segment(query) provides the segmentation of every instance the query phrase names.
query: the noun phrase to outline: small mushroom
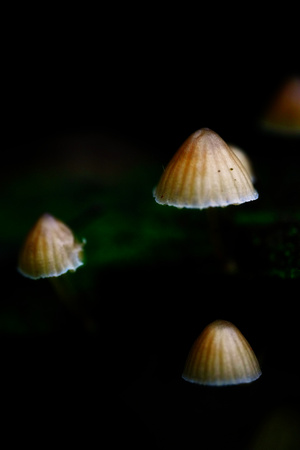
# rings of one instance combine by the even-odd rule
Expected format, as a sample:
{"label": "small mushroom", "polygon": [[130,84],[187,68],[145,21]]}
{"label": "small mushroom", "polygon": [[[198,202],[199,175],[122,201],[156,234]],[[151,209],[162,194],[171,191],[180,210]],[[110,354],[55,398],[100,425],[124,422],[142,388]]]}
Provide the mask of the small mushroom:
{"label": "small mushroom", "polygon": [[221,265],[222,269],[229,273],[233,273],[237,270],[237,266],[233,259],[227,256],[223,243],[214,207],[224,207],[232,204],[236,205],[258,199],[258,194],[252,183],[251,175],[239,158],[217,133],[207,128],[203,128],[195,132],[186,140],[175,154],[167,166],[153,192],[156,202],[163,205],[170,205],[180,208],[189,208],[206,209],[214,252]]}
{"label": "small mushroom", "polygon": [[162,175],[154,191],[154,196],[157,203],[165,205],[171,205],[180,208],[196,208],[200,209],[219,206],[223,207],[232,204],[239,204],[258,199],[258,194],[253,185],[249,173],[236,155],[218,134],[206,127],[193,133],[182,145],[170,161]]}
{"label": "small mushroom", "polygon": [[262,127],[266,130],[287,135],[300,135],[300,77],[292,77],[285,80],[278,90],[274,95],[266,109],[261,120]]}
{"label": "small mushroom", "polygon": [[256,179],[253,168],[252,163],[249,157],[246,153],[245,151],[244,151],[239,147],[235,145],[230,145],[231,150],[232,150],[242,163],[250,176],[250,178],[253,184],[256,180]]}
{"label": "small mushroom", "polygon": [[257,359],[249,343],[235,325],[228,321],[222,320],[216,320],[207,326],[193,344],[189,352],[185,365],[182,377],[187,381],[204,385],[213,385],[217,386],[249,383],[259,378],[261,374],[261,370]]}
{"label": "small mushroom", "polygon": [[69,271],[75,271],[79,266],[83,265],[83,244],[76,241],[72,232],[64,223],[47,213],[41,216],[33,227],[29,232],[20,251],[18,265],[18,269],[21,274],[32,279],[46,278],[51,277],[57,277]]}

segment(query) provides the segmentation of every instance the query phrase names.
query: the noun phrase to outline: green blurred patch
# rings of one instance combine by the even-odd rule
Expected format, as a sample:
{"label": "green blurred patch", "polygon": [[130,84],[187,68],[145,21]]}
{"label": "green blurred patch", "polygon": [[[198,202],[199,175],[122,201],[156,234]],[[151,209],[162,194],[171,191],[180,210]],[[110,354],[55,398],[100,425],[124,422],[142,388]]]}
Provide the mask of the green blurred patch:
{"label": "green blurred patch", "polygon": [[[102,273],[117,268],[137,268],[176,265],[184,269],[188,267],[195,268],[202,277],[213,269],[214,260],[211,227],[206,210],[191,210],[159,205],[155,202],[152,191],[161,174],[158,166],[149,164],[127,172],[113,182],[108,183],[95,176],[79,176],[75,174],[47,171],[27,173],[20,177],[6,181],[5,189],[1,190],[0,263],[4,274],[4,284],[7,289],[11,276],[18,284],[21,276],[16,273],[17,253],[27,233],[42,213],[49,212],[70,226],[79,240],[85,240],[85,265],[72,275],[72,284],[94,301],[94,287]],[[217,228],[227,248],[241,269],[245,266],[252,276],[291,279],[300,278],[300,208],[294,204],[288,205],[282,203],[275,207],[276,201],[267,193],[262,192],[259,200],[241,205],[218,209],[217,216]],[[22,286],[23,295],[27,296],[28,314],[22,317],[9,302],[2,303],[0,314],[0,331],[26,333],[31,329],[41,332],[54,329],[56,309],[49,306],[45,314],[45,303],[36,301],[37,292],[32,294],[32,280],[26,280]],[[38,285],[42,293],[46,283]]]}
{"label": "green blurred patch", "polygon": [[244,208],[242,211],[237,211],[235,215],[235,221],[237,225],[245,225],[249,226],[254,225],[267,225],[275,223],[278,217],[278,213],[274,210],[262,210],[258,209],[249,211]]}

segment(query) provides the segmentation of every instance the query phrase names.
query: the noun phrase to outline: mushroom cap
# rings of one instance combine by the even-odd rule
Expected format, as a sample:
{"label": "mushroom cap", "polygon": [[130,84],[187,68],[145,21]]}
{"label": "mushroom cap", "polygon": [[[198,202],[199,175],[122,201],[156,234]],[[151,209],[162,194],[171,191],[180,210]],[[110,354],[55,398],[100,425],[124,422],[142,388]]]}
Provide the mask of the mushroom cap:
{"label": "mushroom cap", "polygon": [[290,135],[300,135],[300,77],[293,77],[286,79],[271,101],[266,110],[262,119],[262,126],[267,130]]}
{"label": "mushroom cap", "polygon": [[227,206],[231,204],[239,204],[257,199],[258,195],[251,181],[250,175],[236,155],[217,133],[207,128],[203,128],[195,132],[186,140],[175,154],[167,166],[154,190],[154,196],[157,203],[175,206],[179,208],[196,208],[200,209],[219,206]]}
{"label": "mushroom cap", "polygon": [[244,166],[244,167],[248,172],[250,176],[250,178],[253,184],[255,181],[255,175],[253,169],[252,163],[250,160],[249,156],[239,147],[235,145],[230,145],[230,147],[231,149],[240,160]]}
{"label": "mushroom cap", "polygon": [[83,254],[83,244],[76,242],[72,231],[62,222],[51,215],[46,213],[42,215],[30,231],[27,236],[19,254],[18,269],[24,276],[34,279],[60,276],[70,270],[74,271],[83,264],[82,258]]}
{"label": "mushroom cap", "polygon": [[231,385],[251,382],[260,377],[261,373],[260,367],[257,359],[251,347],[246,339],[238,329],[230,322],[222,320],[216,320],[207,326],[193,344],[187,358],[182,376],[186,381],[206,385],[213,385],[217,386],[226,385]]}

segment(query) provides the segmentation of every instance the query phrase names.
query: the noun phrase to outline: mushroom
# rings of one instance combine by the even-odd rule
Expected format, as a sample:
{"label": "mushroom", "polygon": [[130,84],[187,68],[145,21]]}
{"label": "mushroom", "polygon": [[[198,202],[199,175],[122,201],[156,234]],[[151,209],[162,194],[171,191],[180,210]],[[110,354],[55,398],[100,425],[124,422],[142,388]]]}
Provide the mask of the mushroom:
{"label": "mushroom", "polygon": [[250,345],[246,339],[235,325],[228,321],[222,320],[216,320],[204,328],[204,329],[192,346],[187,357],[182,377],[187,381],[204,385],[212,385],[217,386],[241,384],[242,383],[249,383],[259,378],[261,374],[260,365]]}
{"label": "mushroom", "polygon": [[223,207],[232,204],[239,204],[257,199],[259,195],[253,186],[249,173],[236,155],[217,133],[207,128],[203,128],[193,133],[182,145],[170,161],[162,175],[154,191],[156,203],[175,206],[179,208],[196,208],[200,209],[219,206]]}
{"label": "mushroom", "polygon": [[224,207],[232,204],[236,205],[258,199],[258,194],[251,181],[251,175],[239,158],[217,133],[207,128],[203,128],[195,132],[186,140],[175,154],[164,171],[154,191],[154,197],[158,204],[174,206],[178,208],[188,208],[207,209],[212,243],[216,257],[220,260],[222,268],[229,272],[233,272],[237,269],[235,262],[226,256],[223,245],[216,216],[212,211],[217,207]]}
{"label": "mushroom", "polygon": [[76,242],[73,233],[64,223],[45,212],[38,220],[28,234],[25,240],[19,255],[18,269],[21,274],[32,279],[57,277],[69,271],[75,271],[79,266],[83,265],[83,244]]}
{"label": "mushroom", "polygon": [[286,135],[300,135],[300,77],[291,77],[286,80],[274,95],[266,109],[261,120],[262,127],[266,130],[272,131],[278,133],[282,133]]}
{"label": "mushroom", "polygon": [[83,246],[85,241],[81,243],[77,242],[70,228],[61,221],[46,212],[38,220],[29,232],[19,253],[18,270],[24,276],[34,280],[42,278],[48,278],[57,295],[66,305],[69,310],[79,316],[83,321],[84,327],[90,332],[95,330],[95,325],[93,320],[86,312],[84,307],[79,303],[78,294],[71,281],[67,276],[67,272],[74,272],[79,267],[83,265]]}
{"label": "mushroom", "polygon": [[256,179],[253,168],[252,163],[249,157],[244,150],[243,150],[239,147],[235,145],[230,145],[231,150],[232,150],[239,159],[243,165],[246,170],[247,170],[249,175],[252,182],[253,184],[256,180]]}

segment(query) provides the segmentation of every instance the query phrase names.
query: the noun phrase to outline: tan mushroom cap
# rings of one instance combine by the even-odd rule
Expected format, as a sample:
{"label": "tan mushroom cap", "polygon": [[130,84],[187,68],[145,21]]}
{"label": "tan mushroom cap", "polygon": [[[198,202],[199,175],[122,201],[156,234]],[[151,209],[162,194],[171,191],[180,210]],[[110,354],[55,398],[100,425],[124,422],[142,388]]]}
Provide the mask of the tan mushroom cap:
{"label": "tan mushroom cap", "polygon": [[182,145],[168,164],[160,179],[158,184],[154,190],[154,196],[157,203],[171,206],[202,209],[210,207],[225,206],[232,204],[239,204],[258,199],[258,194],[253,186],[250,175],[236,155],[218,134],[206,127],[193,133]]}
{"label": "tan mushroom cap", "polygon": [[25,276],[34,279],[59,276],[70,270],[75,271],[79,266],[83,265],[83,244],[76,242],[72,231],[62,222],[51,215],[46,213],[40,217],[28,234],[23,245],[19,255],[18,268],[19,272]]}
{"label": "tan mushroom cap", "polygon": [[261,374],[261,370],[257,359],[250,345],[246,339],[235,325],[228,321],[220,320],[216,320],[207,326],[195,341],[191,348],[187,358],[182,376],[185,380],[194,383],[219,386],[245,383],[249,383],[259,378]]}

